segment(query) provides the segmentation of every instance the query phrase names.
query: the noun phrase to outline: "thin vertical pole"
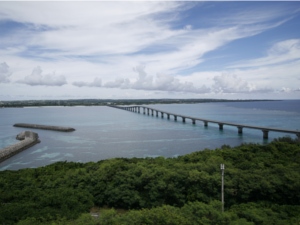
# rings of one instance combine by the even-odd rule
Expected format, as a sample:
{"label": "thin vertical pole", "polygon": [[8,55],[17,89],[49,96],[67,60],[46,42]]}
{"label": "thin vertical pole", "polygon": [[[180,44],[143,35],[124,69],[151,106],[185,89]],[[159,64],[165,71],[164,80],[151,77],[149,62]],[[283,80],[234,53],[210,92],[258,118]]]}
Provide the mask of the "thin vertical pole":
{"label": "thin vertical pole", "polygon": [[222,209],[222,212],[224,212],[224,171],[225,167],[224,164],[221,164],[220,166],[222,175],[221,176],[222,181],[221,192]]}

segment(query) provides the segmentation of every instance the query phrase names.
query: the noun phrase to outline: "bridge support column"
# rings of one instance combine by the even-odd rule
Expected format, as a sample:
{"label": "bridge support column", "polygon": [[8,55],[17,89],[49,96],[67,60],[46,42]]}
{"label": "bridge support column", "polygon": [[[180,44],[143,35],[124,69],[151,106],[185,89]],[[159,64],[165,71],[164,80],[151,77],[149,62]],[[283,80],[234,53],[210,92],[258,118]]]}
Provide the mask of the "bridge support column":
{"label": "bridge support column", "polygon": [[207,127],[208,126],[208,122],[206,121],[204,121],[204,126]]}
{"label": "bridge support column", "polygon": [[156,117],[158,117],[158,111],[156,111]]}
{"label": "bridge support column", "polygon": [[147,113],[149,116],[149,108],[147,108]]}
{"label": "bridge support column", "polygon": [[268,136],[269,130],[262,130],[263,134],[263,139],[268,139]]}
{"label": "bridge support column", "polygon": [[182,122],[185,123],[185,117],[182,117]]}
{"label": "bridge support column", "polygon": [[177,121],[177,117],[178,116],[174,115],[174,121]]}
{"label": "bridge support column", "polygon": [[167,119],[170,119],[170,114],[167,114]]}
{"label": "bridge support column", "polygon": [[164,114],[165,113],[161,112],[161,118],[164,118]]}
{"label": "bridge support column", "polygon": [[218,126],[219,124],[219,130],[223,130],[223,124],[219,123]]}
{"label": "bridge support column", "polygon": [[237,127],[238,129],[238,134],[242,134],[243,132],[243,127]]}
{"label": "bridge support column", "polygon": [[153,117],[154,113],[154,110],[152,108],[151,110],[151,114]]}
{"label": "bridge support column", "polygon": [[192,119],[192,124],[196,124],[195,119]]}
{"label": "bridge support column", "polygon": [[145,107],[143,107],[143,114],[145,114]]}
{"label": "bridge support column", "polygon": [[140,113],[140,107],[138,107],[138,113]]}

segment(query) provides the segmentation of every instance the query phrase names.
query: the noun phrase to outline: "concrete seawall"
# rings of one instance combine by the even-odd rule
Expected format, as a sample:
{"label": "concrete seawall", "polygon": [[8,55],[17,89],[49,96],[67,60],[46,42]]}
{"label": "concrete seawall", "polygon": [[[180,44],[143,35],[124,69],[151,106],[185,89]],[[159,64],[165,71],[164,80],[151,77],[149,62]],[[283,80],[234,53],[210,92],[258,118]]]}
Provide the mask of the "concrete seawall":
{"label": "concrete seawall", "polygon": [[22,123],[18,123],[13,125],[15,127],[31,128],[36,129],[52,130],[56,131],[69,132],[75,131],[75,129],[70,127],[53,126],[45,125],[32,124]]}
{"label": "concrete seawall", "polygon": [[38,135],[39,134],[29,131],[25,131],[17,135],[16,139],[21,140],[20,142],[12,145],[0,150],[0,163],[7,159],[24,150],[40,142]]}

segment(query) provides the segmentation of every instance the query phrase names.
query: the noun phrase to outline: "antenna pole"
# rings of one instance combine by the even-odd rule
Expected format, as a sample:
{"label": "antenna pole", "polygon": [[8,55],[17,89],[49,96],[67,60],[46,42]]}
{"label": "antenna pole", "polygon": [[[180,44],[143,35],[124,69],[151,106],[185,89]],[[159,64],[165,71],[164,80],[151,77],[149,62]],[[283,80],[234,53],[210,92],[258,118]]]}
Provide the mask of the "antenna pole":
{"label": "antenna pole", "polygon": [[221,194],[222,208],[222,212],[224,212],[224,172],[225,168],[224,164],[222,164],[220,165],[221,173],[221,177],[222,183],[221,190]]}

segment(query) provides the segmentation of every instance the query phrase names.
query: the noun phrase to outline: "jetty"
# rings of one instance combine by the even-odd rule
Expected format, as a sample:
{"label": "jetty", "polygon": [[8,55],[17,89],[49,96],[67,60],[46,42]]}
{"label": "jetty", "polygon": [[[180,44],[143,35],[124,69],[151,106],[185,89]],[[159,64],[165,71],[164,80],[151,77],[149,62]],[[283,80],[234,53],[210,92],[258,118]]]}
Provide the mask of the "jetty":
{"label": "jetty", "polygon": [[9,158],[26,149],[40,142],[38,134],[34,132],[28,131],[24,131],[16,136],[16,139],[21,140],[21,141],[17,143],[10,146],[4,148],[0,150],[0,163]]}
{"label": "jetty", "polygon": [[65,132],[70,132],[75,131],[75,129],[70,127],[55,126],[45,125],[33,124],[21,123],[17,123],[12,126],[16,127],[31,128],[36,129],[51,130]]}
{"label": "jetty", "polygon": [[177,114],[170,112],[160,110],[149,107],[143,106],[123,106],[123,107],[115,105],[111,105],[110,107],[116,108],[138,113],[141,113],[141,109],[143,109],[143,114],[154,116],[155,113],[157,118],[158,117],[160,113],[162,119],[165,115],[169,121],[170,117],[170,116],[174,117],[174,121],[177,121],[177,117],[182,118],[182,122],[185,123],[186,119],[190,119],[191,120],[193,125],[195,125],[197,120],[203,122],[205,127],[207,127],[209,122],[210,123],[218,124],[219,128],[219,130],[223,130],[224,125],[225,126],[233,126],[237,128],[239,136],[240,135],[242,135],[244,127],[245,128],[259,130],[261,130],[263,134],[263,139],[268,139],[268,135],[270,131],[274,132],[278,132],[291,134],[295,134],[298,138],[299,142],[300,140],[300,131],[298,130],[294,130],[277,128],[265,127],[254,125],[250,125],[234,123],[222,121],[213,120],[209,119],[194,117],[192,117],[184,115]]}

